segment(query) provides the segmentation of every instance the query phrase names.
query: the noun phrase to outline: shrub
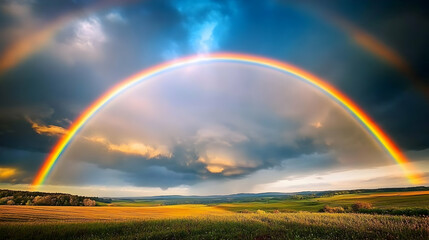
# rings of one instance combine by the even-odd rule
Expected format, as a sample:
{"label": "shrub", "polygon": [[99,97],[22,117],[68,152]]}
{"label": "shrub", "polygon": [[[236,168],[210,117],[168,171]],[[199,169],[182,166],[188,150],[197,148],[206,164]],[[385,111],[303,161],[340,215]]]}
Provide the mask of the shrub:
{"label": "shrub", "polygon": [[259,209],[255,212],[258,214],[266,214],[266,212],[262,210],[259,210]]}
{"label": "shrub", "polygon": [[247,209],[245,209],[238,212],[241,213],[250,213],[252,212]]}
{"label": "shrub", "polygon": [[397,209],[393,208],[387,209],[371,208],[373,209],[362,209],[359,211],[360,213],[377,214],[397,215],[410,216],[418,216],[425,217],[429,216],[429,209],[425,208],[411,208]]}
{"label": "shrub", "polygon": [[372,204],[371,203],[363,202],[359,202],[355,203],[351,206],[353,211],[356,212],[358,212],[364,209],[370,209],[372,208]]}
{"label": "shrub", "polygon": [[320,211],[330,213],[344,213],[345,211],[343,207],[331,207],[327,205]]}
{"label": "shrub", "polygon": [[9,205],[13,205],[16,203],[12,200],[8,200],[6,204]]}

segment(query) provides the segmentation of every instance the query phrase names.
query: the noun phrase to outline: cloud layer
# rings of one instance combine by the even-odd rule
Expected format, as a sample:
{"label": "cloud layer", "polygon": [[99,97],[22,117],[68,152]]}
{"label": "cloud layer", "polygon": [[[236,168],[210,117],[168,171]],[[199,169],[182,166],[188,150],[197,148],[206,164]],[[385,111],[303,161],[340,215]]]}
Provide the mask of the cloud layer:
{"label": "cloud layer", "polygon": [[[192,65],[160,75],[141,84],[116,98],[94,116],[74,140],[63,154],[49,182],[68,184],[89,184],[82,175],[88,172],[70,171],[70,165],[91,164],[99,169],[99,179],[106,177],[102,169],[119,171],[122,175],[121,180],[136,186],[168,188],[186,185],[190,186],[206,181],[217,181],[227,187],[229,180],[247,177],[251,174],[261,170],[278,169],[297,169],[301,172],[331,169],[350,169],[384,165],[391,160],[378,145],[352,117],[336,103],[313,87],[292,76],[265,68],[235,63],[209,63],[198,65]],[[154,181],[164,178],[169,181]]]}

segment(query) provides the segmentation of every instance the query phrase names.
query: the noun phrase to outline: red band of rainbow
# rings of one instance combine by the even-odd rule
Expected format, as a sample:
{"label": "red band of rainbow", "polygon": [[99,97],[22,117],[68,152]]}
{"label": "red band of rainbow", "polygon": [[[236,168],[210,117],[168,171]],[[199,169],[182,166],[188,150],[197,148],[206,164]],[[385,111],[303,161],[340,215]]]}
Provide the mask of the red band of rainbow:
{"label": "red band of rainbow", "polygon": [[410,183],[417,184],[422,183],[422,179],[413,168],[406,157],[396,145],[364,111],[345,95],[323,80],[295,66],[268,58],[250,55],[231,53],[217,53],[201,56],[195,56],[187,57],[164,63],[142,71],[122,81],[105,93],[88,107],[73,123],[70,127],[67,134],[63,135],[51,151],[38,172],[32,184],[34,188],[42,185],[58,160],[64,150],[76,134],[95,113],[112,99],[126,90],[142,81],[162,72],[191,64],[215,61],[229,61],[259,65],[291,74],[295,75],[303,81],[308,83],[316,87],[336,101],[353,115],[373,136],[388,153],[400,166],[403,170],[405,176],[409,179]]}

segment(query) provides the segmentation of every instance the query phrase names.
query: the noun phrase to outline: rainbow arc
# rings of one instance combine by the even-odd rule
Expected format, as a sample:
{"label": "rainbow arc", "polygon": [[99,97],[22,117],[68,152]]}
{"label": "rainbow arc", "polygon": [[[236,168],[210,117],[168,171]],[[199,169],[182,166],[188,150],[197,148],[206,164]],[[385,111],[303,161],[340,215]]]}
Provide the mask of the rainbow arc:
{"label": "rainbow arc", "polygon": [[395,161],[399,164],[410,183],[417,184],[423,183],[422,179],[413,168],[410,162],[390,137],[385,133],[381,129],[363,110],[348,97],[328,83],[320,78],[290,64],[267,58],[251,55],[232,53],[216,53],[207,55],[186,57],[152,67],[142,71],[125,79],[105,93],[90,105],[73,123],[70,127],[67,134],[63,135],[48,155],[33,181],[32,186],[37,189],[37,187],[43,184],[54,167],[55,163],[60,159],[61,155],[78,132],[90,119],[99,110],[117,96],[141,82],[161,73],[192,64],[208,62],[237,62],[247,64],[253,64],[269,68],[297,76],[301,80],[313,86],[321,91],[334,100],[350,113],[367,130]]}

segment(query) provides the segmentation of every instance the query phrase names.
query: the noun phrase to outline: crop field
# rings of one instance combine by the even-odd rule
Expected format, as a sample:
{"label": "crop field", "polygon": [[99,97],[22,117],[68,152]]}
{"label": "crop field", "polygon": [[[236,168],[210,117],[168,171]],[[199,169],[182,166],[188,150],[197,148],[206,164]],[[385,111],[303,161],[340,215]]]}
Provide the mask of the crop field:
{"label": "crop field", "polygon": [[0,224],[0,234],[3,239],[429,239],[429,219],[416,217],[355,214],[302,213],[258,213],[242,214],[238,213],[224,216],[204,215],[181,218],[168,218],[145,220],[121,221],[74,223],[51,222],[47,223],[36,222]]}
{"label": "crop field", "polygon": [[202,205],[179,205],[169,206],[147,207],[106,207],[60,206],[9,206],[5,205],[0,207],[0,222],[53,222],[64,221],[71,222],[94,221],[115,221],[134,220],[149,219],[172,218],[181,218],[193,216],[210,215],[216,216],[229,214],[229,212],[220,208]]}
{"label": "crop field", "polygon": [[302,199],[271,200],[250,202],[222,203],[216,205],[217,207],[236,212],[245,210],[254,211],[258,209],[269,211],[278,210],[290,212],[303,211],[316,212],[323,208],[326,205],[347,207],[358,201],[371,203],[374,207],[383,209],[384,208],[396,208],[400,209],[405,208],[413,208],[417,207],[422,208],[429,208],[429,191],[416,191],[414,192],[403,192],[381,193],[376,193],[348,194],[325,197]]}
{"label": "crop field", "polygon": [[323,213],[317,212],[326,205],[347,207],[358,201],[367,202],[380,209],[387,208],[405,209],[410,208],[429,208],[429,191],[392,192],[348,194],[301,199],[289,198],[285,199],[271,198],[263,198],[258,201],[243,201],[209,204],[187,204],[167,205],[161,200],[118,200],[95,207],[81,206],[16,206],[0,205],[0,239],[429,239],[429,216],[401,216],[354,213]]}

